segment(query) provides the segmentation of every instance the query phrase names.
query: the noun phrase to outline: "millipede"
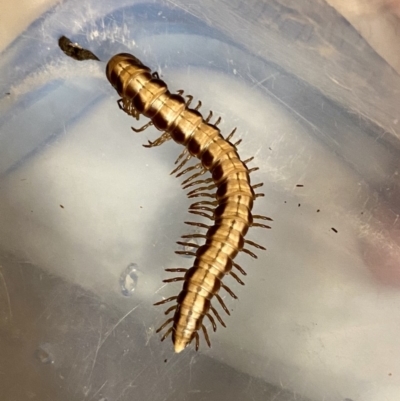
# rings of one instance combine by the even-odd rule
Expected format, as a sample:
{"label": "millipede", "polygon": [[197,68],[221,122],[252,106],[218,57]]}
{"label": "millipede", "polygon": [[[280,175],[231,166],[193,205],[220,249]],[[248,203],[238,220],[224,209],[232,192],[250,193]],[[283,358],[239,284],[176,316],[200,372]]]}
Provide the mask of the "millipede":
{"label": "millipede", "polygon": [[[161,342],[171,335],[175,352],[179,353],[195,339],[195,349],[199,349],[199,330],[203,332],[206,343],[211,346],[210,339],[203,321],[205,315],[209,320],[214,332],[218,328],[214,316],[222,326],[227,327],[212,303],[214,297],[226,313],[231,315],[219,292],[221,288],[236,300],[236,295],[223,281],[224,275],[230,275],[240,284],[244,284],[236,272],[246,275],[242,267],[233,261],[239,252],[243,252],[254,258],[258,258],[247,246],[265,250],[266,248],[245,238],[250,227],[267,228],[271,227],[259,221],[273,221],[270,217],[252,214],[253,202],[264,193],[255,193],[255,189],[261,187],[262,183],[251,185],[250,174],[259,167],[248,168],[247,164],[252,161],[253,157],[242,161],[236,148],[242,140],[231,142],[236,128],[224,139],[218,127],[221,117],[211,124],[213,114],[211,110],[205,119],[199,111],[202,105],[200,101],[192,108],[193,95],[184,95],[184,90],[179,90],[176,94],[172,94],[157,72],[153,72],[132,54],[123,53],[113,56],[108,62],[106,68],[106,76],[121,98],[117,102],[120,109],[137,120],[142,115],[151,120],[140,128],[131,127],[134,132],[142,132],[152,125],[163,133],[160,137],[142,146],[149,148],[160,146],[171,139],[184,148],[175,163],[176,167],[171,173],[179,177],[186,176],[182,183],[183,189],[190,189],[186,196],[196,200],[189,206],[189,212],[209,219],[211,224],[189,221],[184,224],[206,230],[202,233],[183,235],[178,244],[195,250],[179,250],[175,253],[194,256],[193,266],[189,268],[166,268],[166,272],[179,273],[183,275],[162,280],[166,283],[183,281],[183,287],[179,294],[160,301],[153,305],[174,304],[165,311],[165,315],[173,314],[155,332],[163,332]],[[73,47],[74,59],[85,60],[84,52],[88,52],[90,59],[98,59],[91,53],[63,36],[59,42],[61,48],[68,56]],[[196,164],[186,167],[186,163],[193,158],[199,159]],[[206,242],[202,246],[189,240],[202,239]],[[207,172],[211,173],[208,178],[201,177]]]}

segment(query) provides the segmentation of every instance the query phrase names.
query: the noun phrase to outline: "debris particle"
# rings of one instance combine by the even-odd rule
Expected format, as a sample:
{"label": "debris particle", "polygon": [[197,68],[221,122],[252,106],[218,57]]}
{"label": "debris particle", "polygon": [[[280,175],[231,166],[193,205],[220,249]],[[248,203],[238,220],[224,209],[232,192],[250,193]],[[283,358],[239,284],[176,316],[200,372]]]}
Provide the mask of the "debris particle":
{"label": "debris particle", "polygon": [[74,59],[79,61],[86,60],[94,60],[101,61],[93,53],[88,50],[84,49],[78,44],[73,42],[65,36],[61,36],[58,42],[60,49],[68,56]]}
{"label": "debris particle", "polygon": [[64,209],[64,206],[60,204],[60,208]]}
{"label": "debris particle", "polygon": [[304,187],[304,185],[302,184],[297,184],[296,187]]}
{"label": "debris particle", "polygon": [[333,227],[330,229],[336,233],[338,233],[338,231]]}
{"label": "debris particle", "polygon": [[299,207],[302,205],[299,203],[298,206]]}
{"label": "debris particle", "polygon": [[317,209],[317,213],[321,212],[320,211],[320,209]]}
{"label": "debris particle", "polygon": [[166,360],[165,358],[164,363],[167,363],[167,359]]}

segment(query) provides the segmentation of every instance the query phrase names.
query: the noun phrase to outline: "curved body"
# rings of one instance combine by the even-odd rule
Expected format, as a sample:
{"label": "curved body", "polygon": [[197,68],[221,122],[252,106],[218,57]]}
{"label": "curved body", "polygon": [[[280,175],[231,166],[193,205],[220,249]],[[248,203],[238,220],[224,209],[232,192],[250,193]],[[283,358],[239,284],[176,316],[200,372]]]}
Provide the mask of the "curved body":
{"label": "curved body", "polygon": [[[203,323],[204,316],[208,315],[215,331],[215,323],[209,311],[215,313],[218,320],[224,323],[210,303],[215,296],[228,314],[229,313],[218,293],[221,287],[225,288],[232,296],[237,297],[221,282],[224,276],[231,273],[234,259],[240,250],[244,250],[245,241],[261,249],[266,249],[244,239],[249,228],[253,223],[252,208],[256,195],[250,182],[249,170],[246,165],[240,158],[235,145],[223,137],[216,125],[210,124],[197,109],[190,108],[191,96],[188,101],[179,94],[171,94],[168,90],[167,85],[154,74],[134,56],[127,54],[120,54],[111,58],[106,68],[107,78],[119,93],[124,111],[137,118],[142,114],[152,120],[149,124],[164,132],[162,136],[149,146],[156,146],[169,139],[185,147],[183,156],[187,156],[182,165],[191,157],[197,158],[201,163],[196,167],[201,170],[185,183],[207,171],[211,173],[212,178],[193,182],[186,186],[201,185],[189,193],[189,197],[205,196],[212,199],[194,203],[191,208],[192,213],[204,215],[212,220],[210,227],[200,223],[188,223],[208,229],[205,235],[189,235],[183,237],[188,238],[200,237],[205,238],[205,245],[198,247],[192,269],[169,269],[169,271],[185,272],[184,276],[164,281],[184,281],[182,290],[179,295],[161,302],[176,301],[175,305],[166,312],[174,311],[174,316],[163,325],[160,330],[170,323],[173,323],[163,339],[171,332],[175,350],[180,353],[195,337],[198,348],[198,330],[203,329],[208,344],[208,336]],[[214,193],[203,192],[215,188]],[[180,174],[184,173],[194,168],[189,168]],[[269,220],[269,218],[258,216],[257,217]],[[259,224],[253,224],[264,227],[270,227]],[[232,273],[237,280],[241,282],[234,273]],[[243,269],[236,265],[243,274]],[[248,251],[251,256],[256,256]]]}

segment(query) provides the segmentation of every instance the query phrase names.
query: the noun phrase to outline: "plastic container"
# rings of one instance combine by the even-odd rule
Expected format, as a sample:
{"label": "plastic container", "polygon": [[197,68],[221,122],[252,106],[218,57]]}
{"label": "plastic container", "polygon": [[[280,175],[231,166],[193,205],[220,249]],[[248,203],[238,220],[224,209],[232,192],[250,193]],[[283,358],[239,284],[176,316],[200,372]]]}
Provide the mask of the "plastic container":
{"label": "plastic container", "polygon": [[[3,52],[0,62],[0,389],[3,399],[119,401],[130,400],[282,400],[366,401],[397,400],[400,393],[400,314],[398,128],[399,78],[338,13],[321,1],[242,2],[238,1],[168,2],[102,1],[68,1],[44,14]],[[133,53],[162,76],[172,90],[182,89],[203,101],[202,112],[222,116],[221,130],[227,134],[237,125],[242,158],[255,156],[254,182],[263,181],[266,196],[256,201],[255,212],[274,218],[272,231],[252,229],[249,238],[268,246],[268,252],[259,252],[257,261],[241,254],[237,260],[248,273],[243,288],[227,277],[226,281],[239,297],[239,302],[226,298],[232,317],[223,317],[228,327],[211,334],[212,349],[208,349],[203,339],[198,354],[191,347],[176,356],[169,339],[162,344],[155,330],[164,320],[163,309],[151,304],[180,291],[179,283],[163,285],[164,267],[190,267],[191,259],[174,255],[179,237],[189,232],[183,221],[195,219],[186,212],[190,201],[170,173],[181,150],[174,142],[149,150],[140,146],[159,134],[150,129],[135,135],[129,127],[142,125],[118,110],[116,94],[105,78],[104,70],[107,59],[121,51]],[[103,62],[77,62],[63,55],[56,42],[63,34],[94,52]]]}

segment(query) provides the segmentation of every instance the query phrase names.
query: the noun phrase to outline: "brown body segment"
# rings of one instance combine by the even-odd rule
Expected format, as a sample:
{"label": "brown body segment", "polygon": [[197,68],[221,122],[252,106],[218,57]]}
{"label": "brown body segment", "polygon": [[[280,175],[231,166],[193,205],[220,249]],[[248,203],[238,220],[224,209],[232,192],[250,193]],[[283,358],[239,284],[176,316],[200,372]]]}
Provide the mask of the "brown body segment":
{"label": "brown body segment", "polygon": [[[250,226],[255,226],[269,228],[269,226],[253,222],[254,216],[268,221],[270,218],[252,215],[253,202],[260,194],[255,194],[250,181],[249,170],[236,151],[236,146],[224,138],[217,127],[219,120],[213,125],[209,123],[212,113],[205,120],[198,111],[201,103],[194,109],[189,107],[192,97],[185,100],[182,96],[183,91],[172,95],[168,90],[167,85],[154,74],[135,57],[129,54],[120,54],[112,57],[107,66],[107,77],[121,97],[119,104],[124,111],[138,119],[141,113],[152,120],[140,129],[133,129],[138,132],[151,125],[164,132],[156,141],[149,143],[148,147],[157,146],[170,139],[185,147],[185,152],[177,159],[183,161],[174,171],[179,171],[190,157],[196,157],[201,163],[180,172],[178,177],[197,168],[201,170],[184,181],[185,187],[199,185],[196,189],[189,192],[188,197],[205,197],[213,199],[196,202],[190,207],[190,212],[208,217],[214,222],[211,226],[193,222],[191,225],[208,228],[206,234],[195,234],[184,236],[184,238],[205,238],[205,244],[197,247],[196,253],[186,252],[195,256],[193,266],[189,269],[168,269],[168,271],[185,272],[184,276],[171,279],[165,281],[184,281],[183,288],[179,295],[157,303],[162,304],[172,301],[177,301],[166,313],[174,311],[174,316],[166,321],[158,331],[172,323],[162,339],[171,333],[175,351],[180,353],[194,338],[198,349],[199,341],[198,331],[202,328],[207,344],[211,345],[203,321],[205,315],[209,318],[215,331],[216,325],[210,311],[224,327],[226,326],[211,302],[214,296],[229,315],[228,310],[218,292],[222,286],[232,297],[237,298],[222,281],[225,275],[231,274],[239,283],[243,284],[232,270],[233,266],[242,273],[246,273],[232,261],[241,250],[256,258],[256,256],[244,247],[246,243],[261,249],[266,249],[244,238]],[[212,178],[192,181],[206,171],[210,171]],[[217,188],[215,193],[205,192]],[[196,246],[190,242],[181,244]]]}

